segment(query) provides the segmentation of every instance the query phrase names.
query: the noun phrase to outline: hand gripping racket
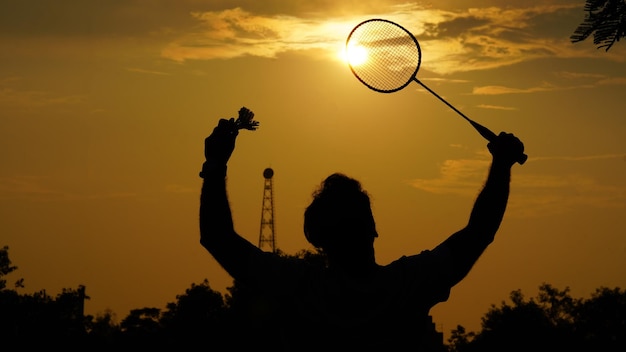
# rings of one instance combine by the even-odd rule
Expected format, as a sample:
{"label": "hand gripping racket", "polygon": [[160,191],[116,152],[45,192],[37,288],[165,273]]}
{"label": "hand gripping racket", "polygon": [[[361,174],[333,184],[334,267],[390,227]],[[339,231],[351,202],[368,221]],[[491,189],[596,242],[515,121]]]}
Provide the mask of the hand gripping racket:
{"label": "hand gripping racket", "polygon": [[[369,88],[377,92],[388,93],[399,91],[408,85],[411,81],[415,81],[470,123],[485,139],[491,142],[497,138],[496,134],[487,128],[469,118],[416,78],[421,62],[421,49],[415,36],[403,27],[391,21],[383,19],[371,19],[360,23],[350,33],[346,42],[346,52],[349,59],[356,50],[368,58],[357,61],[348,60],[349,66],[356,78]],[[521,154],[517,162],[522,165],[527,159],[527,154]]]}

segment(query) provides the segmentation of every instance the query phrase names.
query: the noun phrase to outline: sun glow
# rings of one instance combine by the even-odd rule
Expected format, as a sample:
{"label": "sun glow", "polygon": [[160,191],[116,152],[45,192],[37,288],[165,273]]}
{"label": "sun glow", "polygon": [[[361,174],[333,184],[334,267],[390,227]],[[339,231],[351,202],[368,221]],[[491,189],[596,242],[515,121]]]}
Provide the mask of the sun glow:
{"label": "sun glow", "polygon": [[358,45],[353,45],[346,47],[342,54],[342,59],[350,65],[352,66],[356,66],[364,64],[367,61],[368,55],[367,49],[362,46]]}

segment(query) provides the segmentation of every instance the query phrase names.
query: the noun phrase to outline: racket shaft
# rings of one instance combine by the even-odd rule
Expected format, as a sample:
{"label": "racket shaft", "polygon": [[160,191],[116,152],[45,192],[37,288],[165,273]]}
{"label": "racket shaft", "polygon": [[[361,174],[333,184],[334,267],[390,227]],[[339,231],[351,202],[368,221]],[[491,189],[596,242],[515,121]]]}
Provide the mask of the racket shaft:
{"label": "racket shaft", "polygon": [[487,128],[474,121],[470,119],[467,119],[470,123],[479,133],[482,136],[487,140],[491,142],[492,141],[496,138],[496,134]]}
{"label": "racket shaft", "polygon": [[[459,110],[449,103],[435,92],[428,87],[416,78],[414,80],[445,104],[456,112],[462,117],[470,123],[480,135],[488,141],[491,142],[495,140],[497,136],[496,134],[486,127],[476,122],[469,118]],[[520,165],[525,163],[527,159],[527,154],[521,154],[517,161]]]}

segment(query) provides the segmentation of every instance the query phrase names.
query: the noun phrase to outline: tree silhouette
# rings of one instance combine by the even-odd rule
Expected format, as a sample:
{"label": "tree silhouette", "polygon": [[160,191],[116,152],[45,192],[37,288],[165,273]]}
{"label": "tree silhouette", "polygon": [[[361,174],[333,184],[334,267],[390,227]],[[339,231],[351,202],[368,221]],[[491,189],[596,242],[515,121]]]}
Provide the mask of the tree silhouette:
{"label": "tree silhouette", "polygon": [[85,328],[87,332],[89,344],[92,346],[104,349],[111,350],[116,346],[116,342],[120,337],[122,333],[120,325],[116,323],[115,313],[109,309],[104,312],[96,315],[95,317],[90,315],[85,317]]}
{"label": "tree silhouette", "polygon": [[228,342],[228,326],[226,318],[226,307],[223,294],[210,288],[207,278],[200,284],[194,284],[181,295],[176,295],[177,301],[167,304],[167,310],[161,315],[160,322],[169,344],[175,347],[193,347],[199,344],[211,346],[215,348],[225,346]]}
{"label": "tree silhouette", "polygon": [[[6,346],[18,346],[23,349],[37,347],[91,350],[181,350],[201,347],[209,351],[268,350],[280,350],[280,340],[276,334],[274,317],[266,299],[235,281],[226,295],[212,289],[206,279],[201,284],[193,284],[173,302],[166,304],[166,309],[148,308],[135,309],[117,325],[114,312],[108,311],[95,317],[82,315],[82,302],[87,298],[84,285],[74,289],[65,289],[55,297],[49,296],[44,289],[31,294],[21,294],[5,285],[0,287],[0,340]],[[573,298],[568,288],[560,290],[548,284],[542,284],[536,297],[526,298],[520,290],[512,291],[508,301],[492,305],[481,321],[481,332],[471,332],[460,326],[453,330],[446,347],[451,352],[464,352],[572,350],[581,351],[626,352],[626,290],[599,287],[588,299]],[[8,258],[8,247],[0,248],[0,281],[16,269]],[[320,253],[304,251],[286,258],[302,258],[323,266],[324,258]]]}
{"label": "tree silhouette", "polygon": [[[85,286],[80,286],[76,289],[64,289],[55,297],[48,295],[44,289],[30,294],[20,294],[14,289],[7,289],[5,276],[17,270],[17,266],[12,265],[8,252],[8,245],[0,248],[0,336],[5,344],[10,345],[18,344],[23,348],[39,347],[45,345],[49,347],[70,347],[84,345],[87,335],[83,313],[84,300],[90,298],[85,295]],[[23,279],[18,279],[15,284],[15,288],[23,288]]]}
{"label": "tree silhouette", "polygon": [[[12,265],[11,261],[8,254],[9,246],[5,246],[0,249],[0,290],[6,289],[6,280],[4,277],[14,271],[17,270],[17,266]],[[23,285],[23,279],[21,279],[16,282],[16,287]]]}
{"label": "tree silhouette", "polygon": [[626,35],[626,0],[587,0],[583,10],[587,13],[582,23],[578,26],[570,37],[571,42],[574,43],[586,40],[588,37],[593,35],[593,41],[597,48],[603,48],[607,51],[618,41]]}
{"label": "tree silhouette", "polygon": [[542,284],[539,289],[539,295],[535,298],[526,299],[519,289],[510,294],[511,305],[503,301],[500,306],[493,305],[483,318],[481,324],[482,329],[479,333],[467,332],[461,325],[454,330],[448,341],[448,351],[455,352],[528,351],[546,351],[550,350],[563,351],[626,351],[626,292],[618,289],[599,288],[590,299],[575,299],[570,296],[569,289],[559,290],[548,284]]}
{"label": "tree silhouette", "polygon": [[452,352],[461,351],[470,351],[470,345],[471,341],[475,338],[476,334],[473,332],[466,332],[466,329],[462,325],[457,325],[457,327],[451,331],[451,336],[448,340],[448,351]]}
{"label": "tree silhouette", "polygon": [[46,346],[51,347],[77,347],[85,343],[87,336],[84,318],[82,314],[82,302],[84,291],[80,286],[78,290],[66,289],[55,297],[48,295],[44,289],[32,294],[19,294],[13,290],[0,290],[0,332],[4,342],[17,343],[22,347],[29,348]]}
{"label": "tree silhouette", "polygon": [[576,308],[576,320],[577,318],[576,331],[577,335],[581,336],[581,346],[588,350],[607,351],[626,351],[626,291],[623,291],[618,288],[612,289],[601,287],[596,290],[591,299],[585,301]]}
{"label": "tree silhouette", "polygon": [[162,339],[160,323],[159,324],[160,309],[156,308],[142,308],[131,310],[128,316],[122,320],[120,327],[122,333],[120,339],[122,344],[127,347],[144,348],[152,348],[160,346],[163,342]]}

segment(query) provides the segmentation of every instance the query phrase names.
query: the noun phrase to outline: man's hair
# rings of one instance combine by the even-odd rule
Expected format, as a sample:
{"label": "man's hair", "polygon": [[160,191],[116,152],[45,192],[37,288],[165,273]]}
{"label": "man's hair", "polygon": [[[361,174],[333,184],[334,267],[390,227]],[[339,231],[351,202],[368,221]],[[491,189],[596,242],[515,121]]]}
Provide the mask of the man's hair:
{"label": "man's hair", "polygon": [[313,192],[313,202],[305,209],[304,220],[304,230],[307,240],[315,247],[324,249],[342,242],[346,244],[350,241],[360,240],[365,236],[377,237],[370,201],[369,195],[361,186],[360,182],[341,173],[334,173],[326,178],[321,184],[317,190]]}

